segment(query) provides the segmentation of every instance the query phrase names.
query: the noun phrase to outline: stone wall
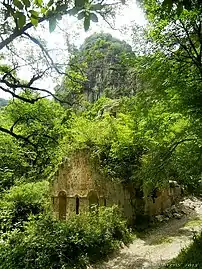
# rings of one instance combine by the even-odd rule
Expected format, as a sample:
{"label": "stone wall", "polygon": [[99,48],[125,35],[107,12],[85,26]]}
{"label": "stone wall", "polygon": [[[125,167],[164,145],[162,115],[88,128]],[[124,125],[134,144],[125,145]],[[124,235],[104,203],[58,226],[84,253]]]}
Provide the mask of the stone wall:
{"label": "stone wall", "polygon": [[[84,211],[88,211],[91,204],[95,203],[102,206],[107,206],[118,205],[127,219],[132,218],[133,214],[133,209],[130,202],[130,195],[121,183],[114,183],[111,181],[104,178],[92,164],[90,161],[89,154],[85,151],[79,151],[72,156],[71,159],[67,160],[60,165],[57,172],[54,177],[52,182],[51,189],[53,204],[53,210],[57,218],[67,218],[68,215],[72,213],[78,213]],[[61,212],[62,205],[60,194],[61,192],[66,194],[66,213],[64,217],[61,217],[60,210]],[[79,210],[78,207],[78,200],[79,202]],[[62,211],[64,211],[63,207]]]}
{"label": "stone wall", "polygon": [[126,218],[130,222],[134,221],[135,215],[139,215],[141,214],[151,216],[159,215],[166,209],[170,207],[181,195],[181,188],[175,183],[171,181],[169,187],[156,192],[155,198],[150,196],[145,198],[144,193],[138,196],[138,191],[132,186],[128,186],[125,188],[121,183],[113,182],[108,179],[103,178],[103,177],[90,161],[90,157],[87,151],[83,150],[84,151],[75,152],[71,157],[71,158],[63,162],[59,167],[57,173],[56,173],[52,182],[51,189],[53,206],[53,210],[57,218],[63,219],[67,219],[69,214],[74,213],[78,214],[81,212],[88,211],[91,205],[95,204],[103,206],[107,206],[118,205]]}
{"label": "stone wall", "polygon": [[174,181],[169,181],[169,184],[167,188],[162,189],[159,191],[158,191],[156,196],[153,200],[151,197],[146,197],[145,200],[145,209],[144,207],[145,214],[150,215],[148,216],[153,216],[161,214],[167,209],[170,207],[180,199],[182,195],[181,187]]}

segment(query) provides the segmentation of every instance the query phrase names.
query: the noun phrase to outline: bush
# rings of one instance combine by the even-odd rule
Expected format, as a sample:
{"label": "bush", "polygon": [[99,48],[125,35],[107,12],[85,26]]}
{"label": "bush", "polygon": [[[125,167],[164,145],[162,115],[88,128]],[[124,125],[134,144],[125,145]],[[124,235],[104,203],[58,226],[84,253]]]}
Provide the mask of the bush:
{"label": "bush", "polygon": [[27,218],[31,215],[37,215],[41,213],[45,209],[45,205],[48,197],[49,189],[49,183],[46,181],[42,181],[44,182],[20,184],[22,185],[12,187],[11,189],[3,194],[0,201],[0,233],[4,233],[11,230],[16,228],[21,229],[23,228],[23,223],[29,219]]}
{"label": "bush", "polygon": [[97,212],[81,214],[82,215],[71,217],[67,222],[54,220],[53,217],[41,215],[40,219],[37,220],[33,219],[29,222],[28,221],[24,232],[18,232],[12,231],[6,241],[1,242],[0,249],[0,269],[24,269],[28,268],[37,269],[48,269],[52,268],[56,269],[63,268],[86,268],[87,264],[92,263],[98,260],[119,247],[120,240],[127,244],[131,239],[130,234],[125,225],[125,221],[121,219],[116,207],[111,208],[100,208]]}

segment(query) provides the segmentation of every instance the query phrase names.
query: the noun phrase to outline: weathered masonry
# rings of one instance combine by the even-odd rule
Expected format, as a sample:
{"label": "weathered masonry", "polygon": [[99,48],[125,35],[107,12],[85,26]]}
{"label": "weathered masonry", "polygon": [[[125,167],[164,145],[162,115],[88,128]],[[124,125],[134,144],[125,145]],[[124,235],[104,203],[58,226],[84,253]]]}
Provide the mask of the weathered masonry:
{"label": "weathered masonry", "polygon": [[84,150],[81,151],[75,152],[69,160],[63,162],[59,167],[52,182],[51,189],[53,208],[54,213],[58,219],[67,219],[68,215],[73,213],[78,214],[81,212],[90,210],[93,205],[102,206],[107,206],[118,205],[129,222],[133,221],[136,215],[141,213],[153,216],[160,214],[167,208],[171,206],[181,194],[180,186],[174,185],[160,191],[155,191],[154,197],[144,197],[143,193],[133,187],[124,187],[121,183],[113,182],[104,178],[92,164],[88,153]]}

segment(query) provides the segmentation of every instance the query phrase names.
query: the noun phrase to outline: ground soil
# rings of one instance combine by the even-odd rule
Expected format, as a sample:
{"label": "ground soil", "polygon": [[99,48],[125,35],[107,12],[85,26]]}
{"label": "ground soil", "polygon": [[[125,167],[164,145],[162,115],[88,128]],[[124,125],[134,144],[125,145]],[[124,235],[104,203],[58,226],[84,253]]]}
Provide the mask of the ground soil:
{"label": "ground soil", "polygon": [[181,249],[188,246],[191,242],[194,234],[202,231],[202,200],[195,197],[188,197],[190,198],[185,198],[179,203],[184,213],[182,217],[177,219],[170,219],[162,223],[157,227],[139,234],[137,236],[129,246],[124,246],[105,261],[92,267],[94,269],[138,269],[142,268],[153,269],[160,268],[178,255]]}

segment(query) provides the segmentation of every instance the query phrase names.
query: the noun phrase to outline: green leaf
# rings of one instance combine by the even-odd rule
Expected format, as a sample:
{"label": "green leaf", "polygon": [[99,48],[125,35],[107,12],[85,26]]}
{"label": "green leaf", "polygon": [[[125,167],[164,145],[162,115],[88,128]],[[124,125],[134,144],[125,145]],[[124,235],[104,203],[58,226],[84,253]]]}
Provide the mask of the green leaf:
{"label": "green leaf", "polygon": [[94,11],[100,10],[105,6],[101,4],[96,4],[94,5],[93,5],[89,8]]}
{"label": "green leaf", "polygon": [[36,27],[38,24],[38,19],[37,19],[33,17],[29,18],[31,19],[32,26],[33,25]]}
{"label": "green leaf", "polygon": [[84,7],[86,0],[75,0],[75,6],[78,7]]}
{"label": "green leaf", "polygon": [[34,10],[30,10],[31,16],[33,18],[38,20],[39,13],[38,12]]}
{"label": "green leaf", "polygon": [[94,22],[98,22],[98,18],[96,14],[95,13],[91,13],[90,16],[90,20]]}
{"label": "green leaf", "polygon": [[89,28],[90,26],[90,17],[88,14],[85,18],[84,23],[84,28],[86,32]]}
{"label": "green leaf", "polygon": [[40,7],[42,6],[43,2],[43,0],[35,0],[35,4]]}
{"label": "green leaf", "polygon": [[46,13],[47,9],[42,7],[41,9],[41,13],[44,14]]}
{"label": "green leaf", "polygon": [[83,11],[79,13],[78,16],[79,21],[80,20],[84,18],[85,16],[85,12]]}
{"label": "green leaf", "polygon": [[59,5],[56,7],[56,11],[59,12],[65,12],[67,10],[68,6],[65,4],[61,4],[63,5]]}
{"label": "green leaf", "polygon": [[30,0],[22,0],[22,1],[26,7],[30,7],[31,5]]}
{"label": "green leaf", "polygon": [[163,6],[167,7],[168,11],[170,12],[172,8],[173,4],[173,1],[171,0],[164,0],[163,2]]}
{"label": "green leaf", "polygon": [[62,15],[61,14],[57,14],[56,16],[56,20],[62,20]]}
{"label": "green leaf", "polygon": [[18,28],[20,29],[24,28],[23,27],[26,23],[26,17],[22,12],[21,14],[18,18]]}
{"label": "green leaf", "polygon": [[49,24],[49,29],[50,33],[54,31],[55,30],[57,21],[55,17],[51,18],[50,17]]}
{"label": "green leaf", "polygon": [[13,1],[15,6],[19,9],[22,10],[24,6],[23,5],[19,0],[15,0]]}
{"label": "green leaf", "polygon": [[79,9],[75,7],[71,9],[67,12],[69,15],[75,16],[73,15],[76,15],[79,11],[81,9]]}
{"label": "green leaf", "polygon": [[50,0],[47,5],[49,7],[53,5],[54,1],[55,0]]}

